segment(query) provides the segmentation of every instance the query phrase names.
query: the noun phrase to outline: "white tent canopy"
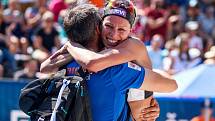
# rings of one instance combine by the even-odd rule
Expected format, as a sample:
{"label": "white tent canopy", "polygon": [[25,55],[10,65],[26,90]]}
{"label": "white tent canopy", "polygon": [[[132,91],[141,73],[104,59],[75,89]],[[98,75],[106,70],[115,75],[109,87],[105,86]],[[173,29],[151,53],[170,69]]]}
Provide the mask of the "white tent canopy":
{"label": "white tent canopy", "polygon": [[178,89],[172,93],[165,94],[163,93],[155,93],[155,96],[158,97],[215,97],[215,65],[210,65],[202,64],[196,67],[179,73],[173,76],[176,80],[178,85]]}

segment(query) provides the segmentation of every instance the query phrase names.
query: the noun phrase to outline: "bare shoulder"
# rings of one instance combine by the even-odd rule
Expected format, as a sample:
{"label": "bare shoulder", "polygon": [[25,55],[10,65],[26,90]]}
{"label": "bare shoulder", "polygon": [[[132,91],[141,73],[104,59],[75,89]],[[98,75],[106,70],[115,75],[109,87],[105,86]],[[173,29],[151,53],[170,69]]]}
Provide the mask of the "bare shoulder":
{"label": "bare shoulder", "polygon": [[138,38],[133,37],[129,37],[129,38],[122,42],[122,43],[115,47],[117,49],[123,49],[127,50],[131,52],[136,52],[134,53],[146,51],[146,48],[143,42]]}
{"label": "bare shoulder", "polygon": [[132,36],[127,39],[127,41],[130,43],[128,44],[132,44],[138,46],[145,46],[143,42],[138,38]]}
{"label": "bare shoulder", "polygon": [[129,46],[134,49],[137,50],[138,49],[142,49],[140,50],[144,49],[145,51],[146,47],[145,44],[138,38],[134,37],[130,37],[126,40],[127,42],[127,46]]}

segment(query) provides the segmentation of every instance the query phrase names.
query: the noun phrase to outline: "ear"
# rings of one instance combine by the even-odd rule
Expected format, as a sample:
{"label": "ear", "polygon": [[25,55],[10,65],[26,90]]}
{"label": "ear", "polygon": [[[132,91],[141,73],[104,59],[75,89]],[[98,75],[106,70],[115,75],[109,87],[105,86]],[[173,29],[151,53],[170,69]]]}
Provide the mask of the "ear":
{"label": "ear", "polygon": [[98,26],[97,25],[96,30],[96,31],[99,36],[100,32],[100,27]]}

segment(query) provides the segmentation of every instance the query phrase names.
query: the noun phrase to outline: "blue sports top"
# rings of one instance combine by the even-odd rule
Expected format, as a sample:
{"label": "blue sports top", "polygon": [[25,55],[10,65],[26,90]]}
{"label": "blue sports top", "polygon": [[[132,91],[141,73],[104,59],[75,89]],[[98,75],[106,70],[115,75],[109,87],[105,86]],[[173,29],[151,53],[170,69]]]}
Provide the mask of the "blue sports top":
{"label": "blue sports top", "polygon": [[[130,117],[130,113],[127,102],[127,93],[129,88],[139,88],[143,82],[145,74],[145,69],[131,62],[130,62],[118,65],[103,70],[96,73],[90,74],[89,79],[88,81],[87,79],[87,84],[89,92],[91,108],[92,109],[93,121],[116,121],[120,117],[120,121],[124,121]],[[76,61],[72,61],[72,62],[67,65],[66,64],[67,71],[67,75],[72,75],[75,73],[74,72],[78,70],[79,66]]]}

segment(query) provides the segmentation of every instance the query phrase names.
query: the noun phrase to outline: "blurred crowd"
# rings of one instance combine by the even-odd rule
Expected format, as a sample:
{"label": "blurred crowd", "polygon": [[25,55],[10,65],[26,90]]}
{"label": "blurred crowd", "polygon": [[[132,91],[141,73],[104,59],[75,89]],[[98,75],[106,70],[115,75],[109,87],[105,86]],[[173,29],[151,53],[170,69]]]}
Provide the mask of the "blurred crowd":
{"label": "blurred crowd", "polygon": [[171,74],[175,74],[179,72],[187,69],[192,68],[202,63],[214,64],[215,53],[214,49],[215,39],[215,1],[211,0],[153,0],[136,0],[137,12],[138,16],[136,24],[134,27],[133,33],[143,41],[147,46],[148,52],[152,62],[153,68],[157,69],[161,69]]}
{"label": "blurred crowd", "polygon": [[[202,63],[215,64],[215,0],[133,0],[137,9],[137,18],[131,34],[139,38],[147,45],[147,49],[153,65],[153,69],[160,69],[165,71],[170,74],[175,74],[186,69],[192,68]],[[82,0],[78,1],[74,0],[2,0],[0,3],[0,77],[8,77],[13,78],[16,80],[22,78],[34,79],[41,75],[39,72],[40,63],[44,61],[49,56],[63,45],[67,41],[67,37],[63,29],[62,24],[63,17],[65,13],[66,8],[74,6],[79,2],[85,2],[88,0]],[[102,9],[105,3],[105,0],[89,0],[94,4]]]}

